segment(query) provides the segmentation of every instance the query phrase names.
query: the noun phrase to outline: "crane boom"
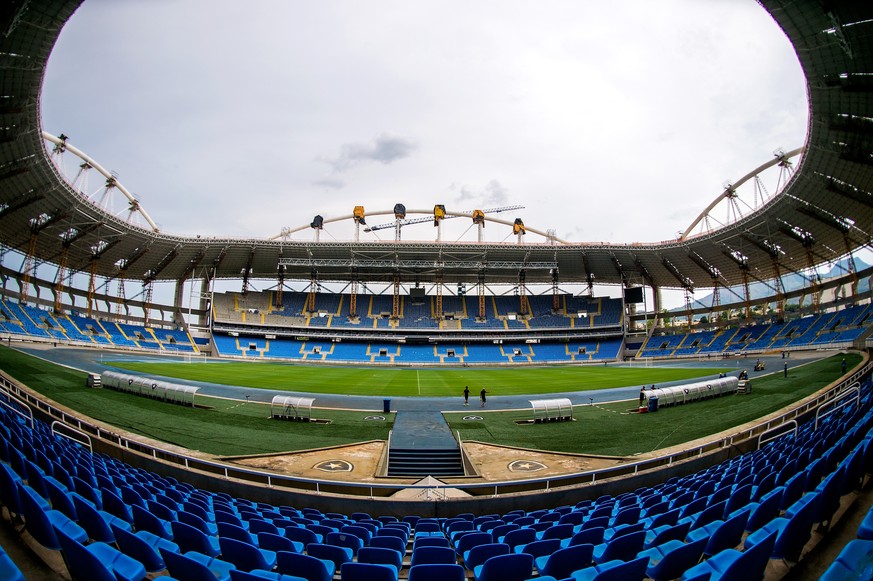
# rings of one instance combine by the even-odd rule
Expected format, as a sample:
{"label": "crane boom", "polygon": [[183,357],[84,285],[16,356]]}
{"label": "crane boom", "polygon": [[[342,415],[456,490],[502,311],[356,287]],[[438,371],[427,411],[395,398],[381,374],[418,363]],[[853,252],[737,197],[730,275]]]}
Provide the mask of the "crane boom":
{"label": "crane boom", "polygon": [[[523,209],[523,205],[512,205],[482,210],[486,215],[508,211]],[[424,217],[399,220],[400,227],[404,226],[431,221],[434,219],[432,215]],[[395,228],[398,222],[394,222],[386,223],[372,226],[364,229],[364,232],[371,232],[388,228]],[[472,217],[473,210],[457,212],[449,212],[443,219],[447,219],[468,216]]]}

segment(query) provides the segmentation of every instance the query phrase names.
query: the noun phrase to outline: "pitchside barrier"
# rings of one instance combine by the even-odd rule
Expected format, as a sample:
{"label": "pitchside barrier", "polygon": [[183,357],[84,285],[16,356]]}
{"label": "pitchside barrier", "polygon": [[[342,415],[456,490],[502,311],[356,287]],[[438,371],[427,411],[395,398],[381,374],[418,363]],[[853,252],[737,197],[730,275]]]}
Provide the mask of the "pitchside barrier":
{"label": "pitchside barrier", "polygon": [[657,398],[657,407],[683,404],[728,394],[733,394],[737,392],[738,378],[733,376],[725,377],[676,386],[645,390],[645,401],[643,406],[650,410],[649,401]]}
{"label": "pitchside barrier", "polygon": [[104,371],[101,376],[102,386],[108,388],[158,400],[193,407],[195,395],[200,388],[192,386],[175,384],[145,377],[126,374],[110,371]]}

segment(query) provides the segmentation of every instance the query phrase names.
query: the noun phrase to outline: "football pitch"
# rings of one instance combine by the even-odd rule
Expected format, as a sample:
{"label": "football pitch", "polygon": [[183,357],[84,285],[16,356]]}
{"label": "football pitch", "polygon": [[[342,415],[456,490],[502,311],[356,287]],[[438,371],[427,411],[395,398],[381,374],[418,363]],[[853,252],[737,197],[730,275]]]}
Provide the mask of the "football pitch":
{"label": "football pitch", "polygon": [[[269,420],[269,405],[231,399],[198,396],[201,407],[192,409],[111,390],[86,388],[85,374],[0,345],[0,369],[54,401],[97,420],[162,441],[216,455],[254,454],[313,449],[388,438],[395,414],[387,414],[384,422],[368,421],[369,411],[318,409],[316,415],[330,423],[314,424]],[[755,379],[752,394],[728,396],[661,410],[653,414],[631,414],[637,398],[607,404],[574,406],[575,421],[535,425],[516,423],[531,417],[531,410],[489,411],[468,419],[469,412],[444,414],[451,429],[459,431],[463,441],[475,440],[519,447],[588,454],[629,455],[678,444],[737,426],[788,406],[839,378],[841,354],[792,368],[788,379],[779,372]],[[324,392],[416,395],[422,378],[432,387],[441,376],[445,391],[433,390],[429,395],[459,396],[461,381],[469,381],[470,386],[501,385],[502,396],[512,389],[528,394],[536,383],[544,392],[601,388],[658,383],[678,372],[712,373],[718,370],[605,366],[572,368],[551,367],[496,369],[417,370],[388,368],[370,369],[239,363],[209,364],[190,364],[168,363],[150,364],[148,373],[170,374],[171,370],[186,367],[211,374],[211,381],[241,385],[240,375],[275,389],[277,377],[291,389],[301,389],[313,376],[328,374],[318,385]],[[860,356],[852,352],[845,356],[850,369],[862,361]],[[391,390],[377,382],[391,382]],[[405,381],[390,377],[394,374],[402,375]],[[358,387],[342,385],[348,380]],[[665,377],[652,372],[669,372]]]}
{"label": "football pitch", "polygon": [[458,396],[466,385],[475,393],[484,388],[492,396],[561,393],[620,387],[650,385],[714,375],[730,369],[689,367],[627,367],[614,365],[548,366],[501,368],[450,368],[346,367],[284,364],[268,362],[121,362],[112,362],[115,367],[138,374],[246,387],[324,394],[360,395],[400,397],[425,397]]}

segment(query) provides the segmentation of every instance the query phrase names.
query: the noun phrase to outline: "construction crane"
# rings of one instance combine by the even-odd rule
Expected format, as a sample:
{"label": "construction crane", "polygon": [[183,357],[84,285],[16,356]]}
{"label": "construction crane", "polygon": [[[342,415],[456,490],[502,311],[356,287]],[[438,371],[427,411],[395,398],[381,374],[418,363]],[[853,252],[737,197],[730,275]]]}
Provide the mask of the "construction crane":
{"label": "construction crane", "polygon": [[[379,230],[390,228],[396,228],[399,234],[399,228],[408,225],[427,222],[434,220],[434,216],[423,216],[425,217],[406,219],[399,219],[393,222],[372,226],[364,229],[364,232],[373,232]],[[523,209],[523,205],[512,205],[482,210],[481,212],[485,214],[493,214],[508,211]],[[468,210],[459,212],[452,212],[440,217],[440,220],[468,216],[472,217],[477,210]]]}

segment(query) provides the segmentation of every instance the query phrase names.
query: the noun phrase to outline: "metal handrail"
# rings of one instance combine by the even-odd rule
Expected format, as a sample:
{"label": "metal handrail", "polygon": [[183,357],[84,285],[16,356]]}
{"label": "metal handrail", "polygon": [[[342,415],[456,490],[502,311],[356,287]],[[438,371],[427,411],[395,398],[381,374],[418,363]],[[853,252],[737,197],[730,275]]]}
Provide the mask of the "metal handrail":
{"label": "metal handrail", "polygon": [[[763,444],[773,441],[789,434],[796,436],[798,429],[798,424],[796,420],[792,419],[785,422],[760,434],[758,438],[758,448],[760,449]],[[793,424],[793,429],[787,430],[783,430],[781,429]],[[771,437],[764,437],[772,433],[776,434]]]}
{"label": "metal handrail", "polygon": [[[65,412],[24,391],[0,371],[0,385],[8,385],[23,399],[35,407],[69,425],[74,425],[83,431],[131,451],[150,456],[157,459],[182,465],[187,469],[196,469],[228,479],[232,478],[252,482],[262,483],[266,481],[268,488],[287,487],[323,492],[324,488],[361,489],[368,492],[362,496],[372,495],[374,489],[397,491],[407,489],[435,489],[433,485],[359,483],[355,482],[317,479],[280,475],[196,458],[133,440],[80,419]],[[449,489],[492,489],[495,496],[500,494],[500,488],[507,487],[510,493],[517,493],[521,486],[531,491],[552,489],[558,486],[583,482],[591,484],[616,476],[627,474],[636,474],[645,470],[671,465],[682,460],[701,456],[705,453],[729,447],[791,421],[814,408],[829,402],[848,385],[856,382],[873,368],[873,361],[823,394],[790,410],[783,414],[738,433],[678,452],[612,467],[548,477],[500,482],[452,484],[445,484],[438,488]]]}
{"label": "metal handrail", "polygon": [[[56,420],[51,423],[50,428],[53,434],[70,440],[79,444],[86,445],[91,453],[93,453],[93,449],[91,437],[86,433],[62,422]],[[60,426],[75,433],[75,434],[83,436],[85,441],[81,441],[68,434],[66,434],[56,429],[57,426]]]}
{"label": "metal handrail", "polygon": [[814,427],[817,432],[819,423],[820,418],[826,417],[853,403],[858,407],[860,406],[860,382],[856,382],[838,393],[835,396],[832,400],[823,404],[816,409],[815,422]]}
{"label": "metal handrail", "polygon": [[28,421],[31,429],[34,429],[35,423],[32,411],[27,403],[14,395],[5,385],[0,384],[7,398],[19,404],[19,405],[23,410],[11,405],[10,403],[0,400],[0,404]]}

